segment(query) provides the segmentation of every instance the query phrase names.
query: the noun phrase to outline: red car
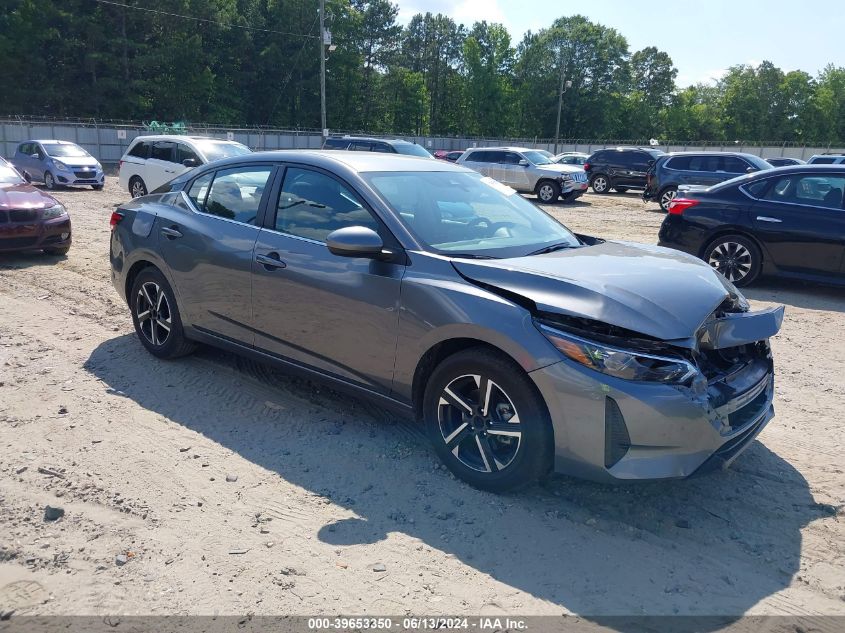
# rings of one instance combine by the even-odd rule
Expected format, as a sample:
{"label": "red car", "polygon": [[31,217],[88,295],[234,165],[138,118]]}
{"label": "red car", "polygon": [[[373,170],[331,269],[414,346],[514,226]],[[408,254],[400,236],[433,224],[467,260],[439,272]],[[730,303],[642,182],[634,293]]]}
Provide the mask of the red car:
{"label": "red car", "polygon": [[0,252],[38,250],[42,250],[49,255],[65,255],[71,246],[71,222],[65,207],[51,196],[26,182],[11,164],[0,157]]}
{"label": "red car", "polygon": [[434,152],[434,157],[437,159],[449,161],[454,163],[464,152],[463,150],[452,151],[444,150],[438,150]]}

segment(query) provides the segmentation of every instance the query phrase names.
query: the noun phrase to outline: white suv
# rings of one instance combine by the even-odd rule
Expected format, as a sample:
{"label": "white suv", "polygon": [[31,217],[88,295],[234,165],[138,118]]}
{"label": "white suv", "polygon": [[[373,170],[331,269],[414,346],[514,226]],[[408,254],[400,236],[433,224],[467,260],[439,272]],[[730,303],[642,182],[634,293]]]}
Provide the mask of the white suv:
{"label": "white suv", "polygon": [[239,143],[207,137],[168,135],[148,135],[135,138],[120,161],[119,174],[120,187],[128,190],[133,198],[145,195],[189,169],[220,159],[250,153],[251,149]]}
{"label": "white suv", "polygon": [[845,164],[845,155],[841,154],[834,154],[829,154],[813,155],[807,162],[809,164],[834,164],[838,165]]}

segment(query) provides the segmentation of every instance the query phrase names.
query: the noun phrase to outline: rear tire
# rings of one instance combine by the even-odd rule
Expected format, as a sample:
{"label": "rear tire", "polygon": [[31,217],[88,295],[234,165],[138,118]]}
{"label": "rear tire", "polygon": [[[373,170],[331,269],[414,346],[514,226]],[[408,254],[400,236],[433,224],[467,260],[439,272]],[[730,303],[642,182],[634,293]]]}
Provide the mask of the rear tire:
{"label": "rear tire", "polygon": [[677,187],[671,186],[661,191],[658,197],[658,202],[661,208],[664,212],[668,212],[669,206],[672,201],[677,195]]}
{"label": "rear tire", "polygon": [[506,356],[483,347],[478,347],[456,353],[442,361],[435,369],[427,383],[423,401],[423,416],[427,432],[437,454],[455,476],[480,489],[498,493],[534,483],[552,469],[554,445],[552,427],[545,403],[533,384],[522,369]]}
{"label": "rear tire", "polygon": [[143,180],[138,176],[133,176],[128,183],[128,187],[130,195],[135,198],[147,195],[148,191],[146,186]]}
{"label": "rear tire", "polygon": [[539,201],[545,204],[552,204],[556,202],[560,195],[560,186],[555,182],[548,180],[538,183],[536,191],[536,195]]}
{"label": "rear tire", "polygon": [[754,282],[760,274],[762,267],[762,256],[758,247],[749,239],[743,236],[732,234],[718,237],[709,244],[704,251],[702,259],[722,274],[737,287],[747,286]]}
{"label": "rear tire", "polygon": [[609,179],[605,174],[598,174],[591,179],[590,184],[594,193],[604,195],[610,192],[611,185]]}
{"label": "rear tire", "polygon": [[150,267],[141,271],[134,280],[129,297],[129,304],[136,333],[144,346],[152,355],[168,360],[186,355],[194,351],[197,345],[185,337],[180,315],[174,294],[165,277],[158,269]]}

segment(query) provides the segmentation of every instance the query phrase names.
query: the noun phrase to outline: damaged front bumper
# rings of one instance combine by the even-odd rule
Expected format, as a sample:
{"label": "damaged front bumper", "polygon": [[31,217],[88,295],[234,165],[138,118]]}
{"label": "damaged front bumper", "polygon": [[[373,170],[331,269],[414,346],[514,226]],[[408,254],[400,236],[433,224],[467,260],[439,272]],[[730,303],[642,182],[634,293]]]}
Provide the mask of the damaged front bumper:
{"label": "damaged front bumper", "polygon": [[747,447],[773,417],[774,370],[767,339],[778,331],[783,317],[783,307],[758,312],[729,314],[705,322],[696,338],[699,346],[695,353],[700,374],[689,386],[629,381],[594,371],[567,359],[529,373],[548,405],[555,435],[555,471],[600,481],[639,480],[681,478],[727,466]]}

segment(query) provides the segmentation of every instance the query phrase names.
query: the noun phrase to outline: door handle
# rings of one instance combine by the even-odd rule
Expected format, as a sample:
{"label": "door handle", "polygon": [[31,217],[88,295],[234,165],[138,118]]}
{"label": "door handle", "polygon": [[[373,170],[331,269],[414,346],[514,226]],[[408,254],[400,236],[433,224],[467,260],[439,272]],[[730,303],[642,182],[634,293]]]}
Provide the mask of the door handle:
{"label": "door handle", "polygon": [[276,269],[285,268],[286,264],[282,261],[280,259],[278,254],[273,252],[266,255],[255,255],[255,261],[260,264],[263,265],[266,270],[270,271]]}
{"label": "door handle", "polygon": [[765,216],[757,216],[756,218],[758,221],[774,223],[782,223],[781,219]]}
{"label": "door handle", "polygon": [[183,237],[182,233],[174,227],[163,227],[161,230],[161,234],[167,238],[171,240]]}

